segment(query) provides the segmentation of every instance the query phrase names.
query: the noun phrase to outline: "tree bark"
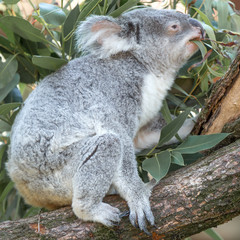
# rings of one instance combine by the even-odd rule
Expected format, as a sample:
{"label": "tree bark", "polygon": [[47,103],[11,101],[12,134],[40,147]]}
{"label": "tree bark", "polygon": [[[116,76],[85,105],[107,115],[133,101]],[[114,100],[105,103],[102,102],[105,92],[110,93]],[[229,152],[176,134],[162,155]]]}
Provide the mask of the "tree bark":
{"label": "tree bark", "polygon": [[[16,221],[8,221],[0,224],[0,239],[58,239],[62,240],[69,239],[141,239],[152,239],[156,240],[165,239],[182,239],[209,228],[214,227],[227,221],[240,214],[240,139],[234,143],[217,151],[193,164],[178,170],[170,174],[166,177],[154,188],[151,199],[151,204],[156,222],[156,228],[148,227],[153,236],[148,236],[131,225],[127,217],[123,218],[119,226],[109,228],[97,223],[84,222],[76,218],[69,207],[41,214],[42,215]],[[121,209],[122,211],[127,210],[127,204],[118,196],[114,195],[105,197],[105,201]]]}
{"label": "tree bark", "polygon": [[[239,92],[240,86],[240,47],[237,54],[235,59],[231,65],[228,71],[222,79],[221,79],[214,85],[210,96],[207,100],[204,108],[192,133],[196,135],[204,134],[209,134],[218,133],[224,130],[225,125],[237,121],[239,121],[240,117],[240,96]],[[236,131],[236,125],[233,129],[229,129],[229,131],[233,130]],[[237,136],[240,137],[240,135]]]}

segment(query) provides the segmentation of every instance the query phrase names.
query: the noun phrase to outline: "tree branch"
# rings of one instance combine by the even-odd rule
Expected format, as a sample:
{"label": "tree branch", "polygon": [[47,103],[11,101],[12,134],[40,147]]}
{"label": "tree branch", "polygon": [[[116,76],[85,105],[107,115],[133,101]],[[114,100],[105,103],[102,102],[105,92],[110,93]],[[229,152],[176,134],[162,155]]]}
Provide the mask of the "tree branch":
{"label": "tree branch", "polygon": [[[227,221],[240,214],[240,139],[234,143],[217,151],[195,163],[170,174],[166,177],[154,188],[151,199],[151,205],[156,221],[156,228],[149,228],[153,235],[151,238],[139,230],[132,227],[127,217],[122,219],[121,223],[117,226],[113,228],[108,228],[100,224],[96,223],[83,222],[75,217],[72,211],[69,207],[41,214],[41,217],[37,216],[12,222],[8,221],[0,224],[0,239],[58,239],[62,240],[67,239],[153,239],[181,239],[199,232],[208,228],[216,226]],[[107,196],[105,201],[121,209],[122,211],[127,210],[127,204],[118,196]],[[39,227],[39,233],[37,233]]]}
{"label": "tree branch", "polygon": [[222,131],[225,125],[230,122],[233,122],[240,118],[240,96],[239,92],[240,86],[240,47],[237,54],[235,59],[232,63],[224,77],[219,80],[213,87],[210,97],[206,101],[204,109],[201,114],[192,132],[194,135],[218,133]]}

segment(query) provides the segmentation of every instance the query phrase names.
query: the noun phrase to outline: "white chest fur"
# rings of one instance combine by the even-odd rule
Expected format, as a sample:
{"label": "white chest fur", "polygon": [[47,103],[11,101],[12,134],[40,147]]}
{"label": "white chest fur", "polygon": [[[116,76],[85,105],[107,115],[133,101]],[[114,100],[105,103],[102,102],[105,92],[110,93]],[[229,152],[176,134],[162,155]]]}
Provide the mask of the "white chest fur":
{"label": "white chest fur", "polygon": [[171,87],[174,81],[174,77],[173,74],[168,73],[161,76],[156,77],[154,74],[147,74],[144,78],[144,82],[142,90],[142,112],[140,118],[140,124],[139,128],[140,128],[150,121],[151,119],[155,117],[161,108],[162,107],[162,103],[166,96],[168,91]]}

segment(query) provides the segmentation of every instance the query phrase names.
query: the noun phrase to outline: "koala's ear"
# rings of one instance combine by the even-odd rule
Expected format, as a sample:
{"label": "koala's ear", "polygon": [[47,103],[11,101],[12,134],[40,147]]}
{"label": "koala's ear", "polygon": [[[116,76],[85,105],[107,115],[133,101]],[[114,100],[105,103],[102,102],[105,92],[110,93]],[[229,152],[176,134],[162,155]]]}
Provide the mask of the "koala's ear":
{"label": "koala's ear", "polygon": [[126,38],[120,37],[122,29],[122,27],[118,24],[117,20],[111,17],[107,16],[90,16],[87,20],[80,24],[76,31],[76,35],[77,45],[78,49],[84,52],[88,52],[92,53],[101,57],[107,57],[122,51],[126,51],[130,50],[133,46],[130,40]]}

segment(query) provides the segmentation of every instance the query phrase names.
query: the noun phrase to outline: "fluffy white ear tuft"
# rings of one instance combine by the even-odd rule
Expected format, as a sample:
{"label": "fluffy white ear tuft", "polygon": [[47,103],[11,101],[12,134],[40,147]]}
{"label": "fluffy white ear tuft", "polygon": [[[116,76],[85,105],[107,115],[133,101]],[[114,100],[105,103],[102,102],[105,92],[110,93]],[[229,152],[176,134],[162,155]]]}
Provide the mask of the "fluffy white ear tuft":
{"label": "fluffy white ear tuft", "polygon": [[119,34],[121,32],[122,28],[117,22],[114,18],[106,16],[90,16],[87,20],[80,24],[76,31],[77,48],[81,51],[91,53],[98,56],[102,58],[108,57],[119,52],[131,50],[132,46],[131,41],[127,39],[120,37]]}

